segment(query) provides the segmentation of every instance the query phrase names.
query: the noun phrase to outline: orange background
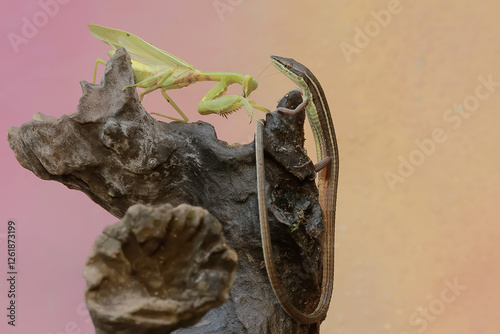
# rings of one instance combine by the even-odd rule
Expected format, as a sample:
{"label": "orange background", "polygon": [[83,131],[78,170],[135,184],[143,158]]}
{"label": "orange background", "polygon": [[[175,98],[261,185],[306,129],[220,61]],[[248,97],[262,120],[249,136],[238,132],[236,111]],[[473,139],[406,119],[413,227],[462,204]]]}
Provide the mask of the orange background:
{"label": "orange background", "polygon": [[[500,293],[497,243],[500,236],[498,202],[499,176],[494,172],[500,165],[498,150],[500,119],[497,115],[500,105],[500,40],[500,5],[492,1],[421,1],[401,0],[286,2],[237,0],[169,1],[70,1],[64,5],[62,0],[57,12],[27,42],[14,47],[9,41],[9,33],[22,34],[23,16],[29,20],[43,9],[38,1],[6,2],[1,3],[2,52],[1,131],[5,136],[9,126],[27,122],[36,111],[55,116],[75,112],[80,94],[79,80],[91,81],[95,58],[106,58],[108,47],[91,36],[86,25],[94,23],[129,31],[205,71],[233,71],[258,76],[259,88],[251,96],[259,104],[272,108],[293,83],[267,64],[269,55],[292,57],[309,67],[323,85],[333,114],[341,153],[336,243],[335,293],[322,333],[373,333],[380,334],[435,333],[474,334],[497,333]],[[84,283],[81,273],[89,248],[104,226],[117,221],[81,193],[70,191],[58,183],[41,181],[17,163],[5,140],[1,142],[2,168],[1,216],[0,244],[5,245],[5,221],[14,218],[19,225],[19,254],[20,264],[18,328],[7,327],[5,319],[0,323],[1,333],[63,333],[74,324],[83,334],[94,331],[82,306]],[[251,143],[255,125],[243,109],[226,120],[217,116],[198,116],[195,111],[198,102],[214,83],[198,83],[169,94],[193,121],[202,119],[215,125],[219,138],[230,142]],[[143,103],[149,111],[175,113],[157,92],[148,95]],[[307,151],[315,152],[310,131]],[[8,302],[3,291],[0,303]],[[494,82],[487,87],[480,80]],[[2,279],[1,292],[7,288]]]}

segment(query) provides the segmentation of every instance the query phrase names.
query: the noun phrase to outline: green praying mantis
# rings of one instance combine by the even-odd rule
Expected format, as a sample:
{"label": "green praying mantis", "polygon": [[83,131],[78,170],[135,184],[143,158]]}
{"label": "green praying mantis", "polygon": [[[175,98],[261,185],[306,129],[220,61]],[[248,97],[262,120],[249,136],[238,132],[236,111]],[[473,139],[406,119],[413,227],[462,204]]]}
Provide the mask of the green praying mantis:
{"label": "green praying mantis", "polygon": [[[182,119],[168,116],[158,113],[152,113],[175,121],[188,122],[188,118],[167,94],[166,90],[182,88],[198,81],[219,81],[203,98],[198,104],[198,112],[203,115],[214,114],[225,116],[244,106],[253,120],[252,107],[266,112],[270,111],[258,105],[248,97],[258,86],[257,81],[250,76],[231,72],[206,72],[196,69],[191,65],[181,59],[158,48],[138,37],[128,32],[92,24],[88,26],[92,35],[114,48],[107,53],[111,58],[118,47],[124,47],[130,55],[132,66],[136,79],[136,84],[127,86],[123,88],[136,87],[146,88],[139,94],[141,102],[145,95],[159,88],[163,96],[180,115]],[[244,90],[242,96],[233,95],[223,96],[229,86],[236,83],[240,84]],[[98,64],[107,64],[104,60],[97,58],[94,71],[94,84],[96,77]]]}

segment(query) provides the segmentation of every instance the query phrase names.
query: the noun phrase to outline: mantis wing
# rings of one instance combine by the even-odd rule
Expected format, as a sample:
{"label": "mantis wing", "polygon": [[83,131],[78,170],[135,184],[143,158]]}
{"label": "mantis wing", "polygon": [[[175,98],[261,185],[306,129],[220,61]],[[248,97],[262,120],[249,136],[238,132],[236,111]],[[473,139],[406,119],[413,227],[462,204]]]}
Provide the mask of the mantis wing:
{"label": "mantis wing", "polygon": [[154,66],[161,66],[170,65],[179,68],[187,68],[194,69],[193,66],[187,63],[181,59],[160,49],[132,34],[124,31],[115,29],[92,24],[89,24],[89,28],[92,35],[114,48],[124,47],[133,59],[147,65]]}

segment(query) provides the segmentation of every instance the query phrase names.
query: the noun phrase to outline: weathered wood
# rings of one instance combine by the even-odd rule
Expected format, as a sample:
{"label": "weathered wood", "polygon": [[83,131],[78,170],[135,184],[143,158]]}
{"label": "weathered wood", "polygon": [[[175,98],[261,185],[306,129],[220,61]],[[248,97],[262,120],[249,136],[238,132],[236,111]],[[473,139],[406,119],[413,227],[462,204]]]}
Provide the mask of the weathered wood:
{"label": "weathered wood", "polygon": [[[239,261],[235,284],[228,300],[223,305],[208,312],[196,326],[177,330],[178,334],[217,333],[318,333],[318,326],[300,326],[282,310],[271,289],[263,263],[258,217],[254,144],[230,145],[217,139],[214,128],[205,122],[185,123],[173,122],[167,123],[155,120],[143,109],[134,88],[121,89],[135,81],[129,58],[124,49],[118,49],[106,68],[103,81],[99,86],[82,82],[83,95],[76,113],[58,119],[42,115],[18,128],[12,127],[9,132],[9,142],[20,164],[43,179],[59,181],[69,188],[83,191],[95,202],[120,219],[129,207],[138,203],[154,206],[170,203],[174,206],[185,203],[206,209],[221,222],[228,244],[237,251]],[[323,228],[313,165],[304,152],[303,113],[294,116],[270,113],[266,117],[265,138],[268,206],[276,265],[280,271],[284,287],[298,307],[305,310],[313,310],[318,299],[321,280],[321,252],[319,238]],[[280,104],[293,108],[301,102],[300,93],[292,92],[281,100]]]}

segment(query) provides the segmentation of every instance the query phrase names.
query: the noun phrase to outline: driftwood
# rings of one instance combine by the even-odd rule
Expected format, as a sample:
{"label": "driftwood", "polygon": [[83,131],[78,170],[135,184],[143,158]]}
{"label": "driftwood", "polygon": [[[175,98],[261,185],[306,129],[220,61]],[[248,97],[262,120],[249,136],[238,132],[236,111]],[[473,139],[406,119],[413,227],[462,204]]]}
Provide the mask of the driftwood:
{"label": "driftwood", "polygon": [[185,204],[174,208],[169,204],[154,208],[137,203],[129,209],[123,219],[117,223],[107,227],[97,239],[86,263],[84,274],[87,283],[86,302],[98,334],[114,334],[169,333],[176,328],[194,325],[211,309],[219,306],[225,302],[234,283],[237,264],[237,254],[228,247],[222,234],[222,226],[207,210]]}
{"label": "driftwood", "polygon": [[[140,313],[139,321],[127,319],[136,333],[207,333],[319,333],[318,325],[300,325],[282,310],[271,289],[263,263],[258,217],[254,144],[234,145],[218,140],[213,127],[205,122],[187,123],[156,121],[143,109],[134,88],[121,89],[135,82],[130,63],[130,58],[124,49],[118,49],[106,68],[102,83],[98,85],[82,82],[83,94],[76,113],[56,118],[38,114],[29,122],[9,130],[8,139],[19,163],[42,179],[59,181],[69,188],[82,191],[103,208],[121,219],[130,207],[137,204],[159,207],[168,203],[175,207],[184,203],[205,209],[219,221],[228,245],[236,251],[238,260],[236,279],[232,290],[231,272],[234,268],[234,253],[225,245],[224,237],[207,233],[220,242],[221,255],[208,269],[187,261],[185,271],[177,268],[173,274],[165,267],[160,271],[152,261],[154,250],[139,268],[144,271],[133,275],[185,275],[187,270],[195,277],[203,277],[199,271],[206,270],[219,279],[219,292],[209,296],[215,301],[212,309],[193,325],[207,310],[193,308],[191,317],[183,318],[177,314],[178,320],[161,327],[153,325],[146,312]],[[276,266],[281,272],[281,281],[292,300],[299,308],[308,311],[315,309],[321,281],[321,265],[320,236],[323,228],[313,165],[304,152],[303,113],[294,116],[268,113],[264,136],[266,152],[266,190]],[[87,302],[98,332],[130,333],[123,327],[123,322],[107,322],[103,329],[102,319],[113,320],[113,315],[107,318],[97,306],[108,302],[117,303],[116,294],[102,292],[102,296],[111,300],[99,299],[95,293],[89,301],[89,292],[100,281],[88,273],[95,272],[94,262],[90,260],[99,250],[94,247],[85,271],[88,285]],[[121,302],[124,308],[135,309],[137,300],[125,298],[128,292],[135,293],[138,287],[122,286]],[[292,108],[301,102],[300,94],[292,91],[280,101],[280,105]],[[200,247],[179,247],[179,257],[186,256],[185,252],[200,252]],[[166,278],[161,283],[161,292],[169,291],[168,282],[176,279]],[[127,262],[132,263],[143,255],[130,253]],[[229,299],[218,307],[220,299],[230,288]],[[144,240],[155,237],[155,229],[149,229]],[[152,220],[156,213],[143,208]],[[108,237],[112,226],[99,238]],[[119,224],[130,226],[126,217]],[[193,293],[193,300],[184,303],[192,302],[201,295]],[[168,231],[161,240],[171,237]],[[212,249],[201,250],[213,255]],[[149,295],[148,283],[143,283]],[[135,248],[124,247],[131,253]],[[160,308],[152,313],[161,314]],[[160,299],[173,297],[164,295]],[[206,229],[218,230],[213,226]]]}

